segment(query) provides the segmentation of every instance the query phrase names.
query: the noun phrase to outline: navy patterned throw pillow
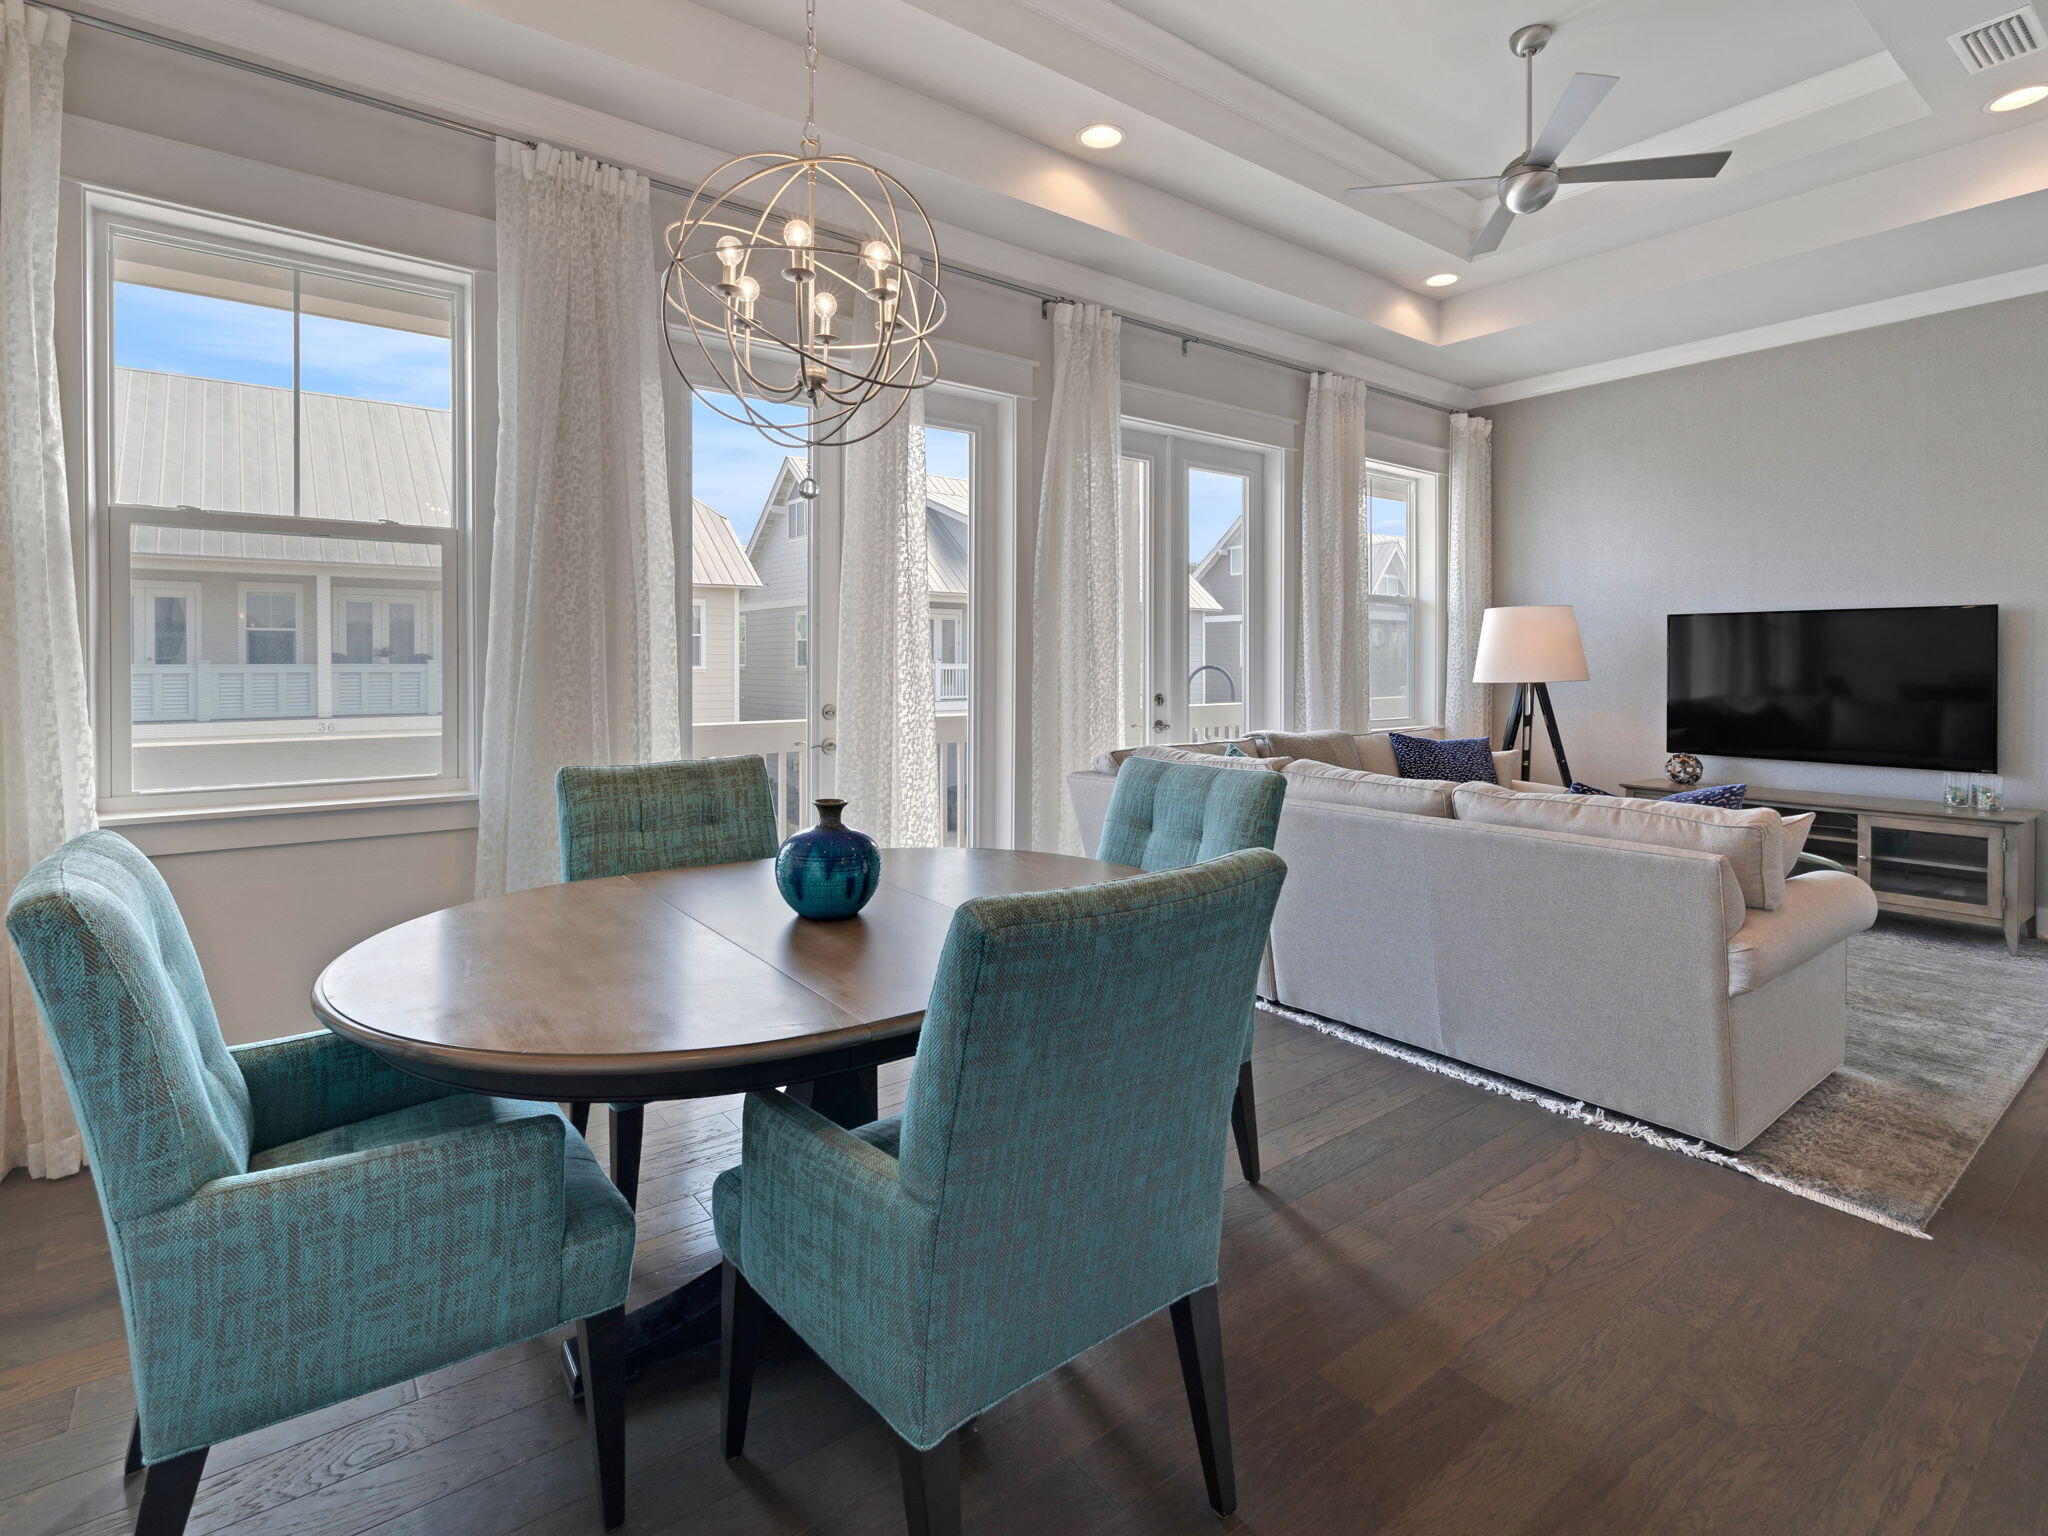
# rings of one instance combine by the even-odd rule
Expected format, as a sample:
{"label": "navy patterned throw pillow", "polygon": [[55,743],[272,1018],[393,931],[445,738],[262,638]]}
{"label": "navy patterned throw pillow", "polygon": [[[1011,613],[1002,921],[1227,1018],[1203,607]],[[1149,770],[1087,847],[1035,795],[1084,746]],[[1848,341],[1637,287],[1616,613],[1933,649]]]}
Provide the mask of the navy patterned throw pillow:
{"label": "navy patterned throw pillow", "polygon": [[1575,780],[1568,785],[1567,791],[1570,795],[1613,797],[1612,792]]}
{"label": "navy patterned throw pillow", "polygon": [[1399,776],[1403,778],[1497,784],[1490,739],[1486,737],[1442,740],[1390,732],[1388,738],[1394,754]]}
{"label": "navy patterned throw pillow", "polygon": [[1736,810],[1745,809],[1747,783],[1716,786],[1705,786],[1664,797],[1668,802],[1697,804]]}

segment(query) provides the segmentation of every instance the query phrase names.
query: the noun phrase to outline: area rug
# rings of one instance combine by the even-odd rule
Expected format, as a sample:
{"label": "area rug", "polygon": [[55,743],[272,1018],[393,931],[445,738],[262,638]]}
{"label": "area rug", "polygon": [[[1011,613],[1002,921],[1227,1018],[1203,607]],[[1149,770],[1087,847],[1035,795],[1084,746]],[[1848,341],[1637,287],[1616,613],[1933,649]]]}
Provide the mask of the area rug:
{"label": "area rug", "polygon": [[2048,1049],[2048,945],[2028,941],[2015,958],[1995,935],[1887,918],[1850,941],[1846,1065],[1812,1090],[1744,1150],[1735,1154],[1680,1134],[1336,1022],[1262,1001],[1261,1009],[1480,1087],[1541,1105],[1562,1115],[1720,1165],[1909,1235],[1928,1238],[1927,1226]]}

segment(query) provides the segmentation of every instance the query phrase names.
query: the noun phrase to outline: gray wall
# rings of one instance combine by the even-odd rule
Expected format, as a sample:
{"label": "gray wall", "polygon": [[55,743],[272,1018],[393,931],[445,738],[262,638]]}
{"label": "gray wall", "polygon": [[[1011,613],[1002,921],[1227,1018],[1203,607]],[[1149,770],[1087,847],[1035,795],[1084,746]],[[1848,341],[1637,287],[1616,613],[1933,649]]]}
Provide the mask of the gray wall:
{"label": "gray wall", "polygon": [[[2034,296],[1495,407],[1495,602],[1576,604],[1593,680],[1553,688],[1575,775],[1601,785],[1654,770],[1663,762],[1664,622],[1668,612],[1990,602],[2001,605],[2001,761],[2009,805],[2048,807],[2048,717],[2040,705],[2048,658],[2048,296]],[[1712,779],[1924,798],[1940,796],[1939,773],[1710,758]]]}

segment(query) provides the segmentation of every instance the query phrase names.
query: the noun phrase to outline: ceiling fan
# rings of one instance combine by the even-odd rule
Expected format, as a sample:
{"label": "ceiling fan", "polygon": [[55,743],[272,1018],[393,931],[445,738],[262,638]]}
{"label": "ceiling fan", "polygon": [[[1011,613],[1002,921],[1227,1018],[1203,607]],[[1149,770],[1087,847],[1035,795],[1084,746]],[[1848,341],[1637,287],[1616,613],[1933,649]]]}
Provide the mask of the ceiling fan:
{"label": "ceiling fan", "polygon": [[1619,80],[1607,74],[1575,73],[1539,135],[1533,128],[1533,60],[1554,34],[1552,25],[1534,24],[1515,30],[1509,41],[1510,51],[1525,63],[1525,150],[1498,175],[1350,188],[1348,194],[1362,195],[1492,187],[1501,204],[1470,247],[1469,258],[1477,258],[1497,250],[1516,214],[1533,213],[1548,205],[1562,184],[1652,180],[1711,178],[1721,171],[1732,152],[1720,151],[1571,166],[1557,165],[1559,157]]}

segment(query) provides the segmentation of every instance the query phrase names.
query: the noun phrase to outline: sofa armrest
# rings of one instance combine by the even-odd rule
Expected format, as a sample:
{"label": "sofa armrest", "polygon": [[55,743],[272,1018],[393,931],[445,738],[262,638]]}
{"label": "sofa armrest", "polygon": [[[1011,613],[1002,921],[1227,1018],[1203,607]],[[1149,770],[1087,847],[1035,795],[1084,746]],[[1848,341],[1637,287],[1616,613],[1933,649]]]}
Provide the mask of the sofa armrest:
{"label": "sofa armrest", "polygon": [[1751,909],[1729,944],[1729,989],[1731,997],[1754,991],[1873,924],[1878,910],[1875,895],[1863,881],[1847,873],[1821,871],[1792,877],[1785,882],[1785,900],[1774,910]]}

